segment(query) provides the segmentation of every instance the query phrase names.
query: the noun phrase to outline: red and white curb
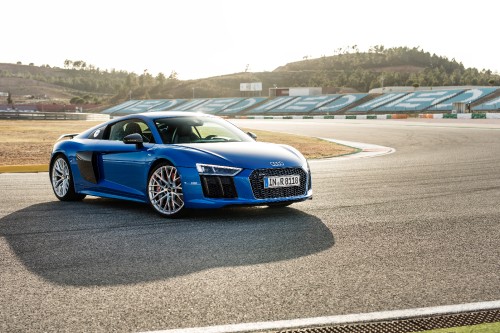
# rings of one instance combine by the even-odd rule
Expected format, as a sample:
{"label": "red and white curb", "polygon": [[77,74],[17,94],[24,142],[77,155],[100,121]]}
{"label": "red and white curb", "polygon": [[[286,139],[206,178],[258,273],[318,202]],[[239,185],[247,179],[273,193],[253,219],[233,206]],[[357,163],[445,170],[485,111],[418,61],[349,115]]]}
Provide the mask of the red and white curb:
{"label": "red and white curb", "polygon": [[332,159],[336,161],[343,160],[358,158],[365,158],[381,156],[394,153],[396,149],[389,147],[372,144],[341,140],[332,139],[328,138],[321,138],[321,139],[339,144],[346,146],[352,147],[361,150],[357,153],[342,156],[324,159],[318,160],[316,161],[331,161]]}
{"label": "red and white curb", "polygon": [[[252,116],[231,116],[227,118],[244,119],[316,119],[324,119],[347,120],[353,120],[388,119],[386,120],[395,119],[406,119],[411,118],[409,114],[401,113],[397,113],[395,114],[380,114],[358,115],[354,114],[340,115],[307,115],[295,116],[297,115],[273,116],[260,115]],[[424,114],[412,115],[412,117],[422,118],[439,119],[447,118],[448,119],[500,119],[500,113],[450,113],[430,114],[422,113]]]}

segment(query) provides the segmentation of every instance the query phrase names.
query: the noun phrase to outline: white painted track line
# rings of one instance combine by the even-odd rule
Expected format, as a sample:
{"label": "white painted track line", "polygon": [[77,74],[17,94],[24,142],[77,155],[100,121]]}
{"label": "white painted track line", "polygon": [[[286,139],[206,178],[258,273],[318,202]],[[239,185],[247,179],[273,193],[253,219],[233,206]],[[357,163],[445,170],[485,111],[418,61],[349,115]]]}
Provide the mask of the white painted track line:
{"label": "white painted track line", "polygon": [[429,316],[451,314],[500,309],[500,301],[491,301],[489,302],[484,302],[421,308],[402,310],[387,311],[358,314],[354,314],[333,316],[286,320],[278,321],[260,322],[225,325],[202,327],[151,331],[146,333],[227,333],[250,332],[315,327],[322,326],[351,324],[399,320]]}

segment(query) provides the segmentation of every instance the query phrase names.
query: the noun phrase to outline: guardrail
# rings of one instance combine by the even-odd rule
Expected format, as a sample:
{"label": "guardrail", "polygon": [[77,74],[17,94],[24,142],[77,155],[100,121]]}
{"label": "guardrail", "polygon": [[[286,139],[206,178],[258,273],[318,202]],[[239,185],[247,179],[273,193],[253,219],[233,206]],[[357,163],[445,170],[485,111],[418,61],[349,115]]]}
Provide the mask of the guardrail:
{"label": "guardrail", "polygon": [[0,111],[0,119],[42,120],[76,120],[99,121],[105,121],[110,119],[109,115],[104,114],[84,113],[78,113],[56,112],[37,112],[15,111]]}

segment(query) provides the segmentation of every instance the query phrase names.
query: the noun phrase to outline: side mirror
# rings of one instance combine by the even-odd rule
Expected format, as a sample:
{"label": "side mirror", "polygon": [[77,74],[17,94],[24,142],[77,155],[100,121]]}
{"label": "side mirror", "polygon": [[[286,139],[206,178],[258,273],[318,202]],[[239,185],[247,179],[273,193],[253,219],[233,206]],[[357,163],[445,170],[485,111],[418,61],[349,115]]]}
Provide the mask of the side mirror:
{"label": "side mirror", "polygon": [[128,135],[123,138],[123,142],[126,144],[134,144],[138,147],[136,148],[142,148],[143,146],[143,140],[142,136],[138,133],[133,133]]}
{"label": "side mirror", "polygon": [[257,140],[257,135],[255,133],[251,132],[247,132],[247,136],[248,134],[252,139]]}

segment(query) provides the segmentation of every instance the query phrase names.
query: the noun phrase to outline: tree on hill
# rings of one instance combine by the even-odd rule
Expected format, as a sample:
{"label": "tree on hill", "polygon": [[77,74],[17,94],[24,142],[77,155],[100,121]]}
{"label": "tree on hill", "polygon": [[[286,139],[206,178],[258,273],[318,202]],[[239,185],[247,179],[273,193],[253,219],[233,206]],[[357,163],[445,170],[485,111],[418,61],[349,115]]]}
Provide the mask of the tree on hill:
{"label": "tree on hill", "polygon": [[171,73],[168,78],[170,80],[178,80],[178,73],[174,70],[172,70]]}
{"label": "tree on hill", "polygon": [[165,84],[166,79],[165,75],[161,72],[155,77],[157,78],[155,78],[159,85],[162,86]]}
{"label": "tree on hill", "polygon": [[205,97],[240,97],[239,84],[243,82],[262,82],[264,92],[274,85],[285,87],[299,87],[312,86],[329,88],[329,92],[344,90],[364,92],[383,86],[412,86],[415,82],[422,86],[457,86],[464,85],[499,86],[500,76],[489,70],[478,70],[474,68],[466,68],[458,61],[426,52],[418,47],[406,47],[386,48],[382,45],[373,46],[366,52],[360,51],[356,45],[337,49],[332,56],[323,56],[319,58],[305,57],[300,61],[289,63],[270,72],[244,72],[196,80],[180,81],[177,72],[173,70],[168,76],[161,73],[154,77],[146,71],[140,75],[116,70],[102,70],[82,60],[64,60],[64,69],[54,67],[20,66],[0,64],[0,78],[27,79],[58,86],[73,91],[73,95],[83,96],[87,95],[98,96],[100,100],[118,103],[133,98],[192,98],[193,86]]}
{"label": "tree on hill", "polygon": [[317,58],[294,62],[278,68],[274,72],[285,74],[290,73],[299,73],[294,76],[300,76],[309,81],[314,77],[313,83],[318,86],[326,86],[333,85],[339,87],[347,86],[365,92],[374,87],[380,87],[381,78],[384,77],[384,86],[411,86],[416,82],[423,86],[458,85],[488,85],[491,80],[498,82],[498,75],[493,74],[489,71],[466,68],[454,59],[450,60],[446,57],[442,57],[426,52],[418,47],[410,48],[406,47],[386,48],[381,45],[372,46],[367,52],[360,52],[356,45],[337,49],[334,56]]}
{"label": "tree on hill", "polygon": [[67,58],[64,62],[64,68],[69,69],[72,65],[73,63],[74,62],[68,59]]}

